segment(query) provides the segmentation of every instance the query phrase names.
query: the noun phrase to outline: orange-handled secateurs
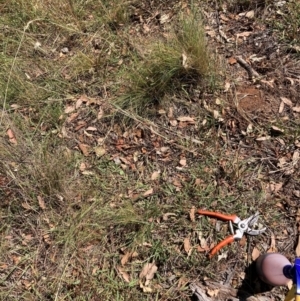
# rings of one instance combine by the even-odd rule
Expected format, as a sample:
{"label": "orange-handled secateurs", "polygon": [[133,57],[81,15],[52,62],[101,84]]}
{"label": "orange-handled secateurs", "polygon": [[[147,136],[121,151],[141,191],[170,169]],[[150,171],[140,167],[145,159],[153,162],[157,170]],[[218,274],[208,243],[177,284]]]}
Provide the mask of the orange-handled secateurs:
{"label": "orange-handled secateurs", "polygon": [[[258,212],[251,216],[243,220],[242,220],[236,215],[228,215],[217,212],[213,212],[199,209],[197,212],[198,214],[217,218],[225,221],[229,221],[230,229],[232,235],[226,238],[218,244],[210,251],[209,258],[212,258],[220,249],[236,240],[240,240],[243,237],[244,233],[251,235],[258,235],[264,232],[267,229],[265,228],[258,230],[250,229],[257,221],[259,216]],[[235,231],[233,228],[232,224],[235,224]]]}

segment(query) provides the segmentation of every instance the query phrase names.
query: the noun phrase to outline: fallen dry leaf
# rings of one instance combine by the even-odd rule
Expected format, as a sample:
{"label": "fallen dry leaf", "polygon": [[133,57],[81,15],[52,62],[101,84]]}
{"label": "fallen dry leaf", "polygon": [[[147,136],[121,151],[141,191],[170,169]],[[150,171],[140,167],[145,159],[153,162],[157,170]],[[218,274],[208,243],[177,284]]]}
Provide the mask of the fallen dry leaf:
{"label": "fallen dry leaf", "polygon": [[255,247],[254,246],[252,253],[252,255],[251,256],[253,261],[255,261],[260,255],[260,251]]}
{"label": "fallen dry leaf", "polygon": [[95,127],[90,126],[85,130],[88,131],[97,131],[97,128]]}
{"label": "fallen dry leaf", "polygon": [[68,105],[65,109],[64,113],[65,112],[67,114],[71,113],[71,112],[75,111],[75,106],[71,105]]}
{"label": "fallen dry leaf", "polygon": [[95,153],[98,158],[103,157],[101,156],[105,155],[106,151],[105,148],[101,147],[102,146],[98,146],[94,148]]}
{"label": "fallen dry leaf", "polygon": [[138,253],[134,251],[133,252],[131,251],[127,251],[124,255],[121,260],[121,265],[123,266],[131,259],[138,256]]}
{"label": "fallen dry leaf", "polygon": [[216,36],[216,32],[213,30],[208,30],[207,32],[206,30],[206,34],[211,37],[212,37],[212,38]]}
{"label": "fallen dry leaf", "polygon": [[282,100],[279,107],[278,113],[282,113],[284,109],[284,103]]}
{"label": "fallen dry leaf", "polygon": [[202,184],[203,182],[203,180],[199,178],[198,177],[195,181],[195,186],[198,186]]}
{"label": "fallen dry leaf", "polygon": [[285,97],[280,97],[283,102],[287,105],[291,107],[293,106],[293,104],[291,100]]}
{"label": "fallen dry leaf", "polygon": [[263,80],[262,78],[261,82],[268,85],[269,87],[274,88],[274,79],[270,80],[271,81]]}
{"label": "fallen dry leaf", "polygon": [[197,207],[193,206],[192,207],[189,214],[190,218],[192,222],[195,222],[195,218],[196,208]]}
{"label": "fallen dry leaf", "polygon": [[219,289],[211,289],[207,288],[207,295],[209,295],[211,297],[217,297],[219,292]]}
{"label": "fallen dry leaf", "polygon": [[41,196],[37,196],[38,202],[41,209],[45,210],[46,208],[44,200]]}
{"label": "fallen dry leaf", "polygon": [[61,134],[59,135],[61,139],[62,138],[71,138],[68,136],[68,132],[65,126],[62,126],[61,130]]}
{"label": "fallen dry leaf", "polygon": [[246,130],[246,133],[249,134],[253,132],[253,124],[249,123]]}
{"label": "fallen dry leaf", "polygon": [[85,130],[84,129],[84,134],[88,137],[93,137],[93,134],[89,133]]}
{"label": "fallen dry leaf", "polygon": [[229,18],[223,14],[220,14],[220,19],[226,22],[229,21]]}
{"label": "fallen dry leaf", "polygon": [[162,109],[159,109],[158,112],[158,114],[163,115],[167,114],[166,113],[166,111]]}
{"label": "fallen dry leaf", "polygon": [[201,252],[205,252],[210,250],[210,248],[207,243],[207,241],[203,236],[203,234],[200,230],[198,233],[198,238],[200,242],[200,246],[198,247],[198,251]]}
{"label": "fallen dry leaf", "polygon": [[297,197],[298,198],[300,198],[300,190],[293,190],[293,195]]}
{"label": "fallen dry leaf", "polygon": [[213,110],[213,115],[215,119],[218,119],[220,115],[220,114],[217,110]]}
{"label": "fallen dry leaf", "polygon": [[232,65],[237,63],[237,61],[234,57],[230,57],[228,60],[228,62],[231,66]]}
{"label": "fallen dry leaf", "polygon": [[79,100],[84,103],[90,102],[89,101],[89,97],[88,99],[87,95],[84,94],[80,96],[77,101]]}
{"label": "fallen dry leaf", "polygon": [[161,24],[162,24],[166,23],[169,19],[170,18],[169,14],[164,14],[160,16],[159,20]]}
{"label": "fallen dry leaf", "polygon": [[49,245],[51,245],[52,244],[51,239],[49,234],[44,234],[43,237],[44,241]]}
{"label": "fallen dry leaf", "polygon": [[27,289],[30,289],[33,283],[33,282],[27,280],[23,280],[21,281],[25,288],[25,289],[29,290]]}
{"label": "fallen dry leaf", "polygon": [[92,276],[96,276],[98,273],[100,269],[99,266],[96,265],[92,270]]}
{"label": "fallen dry leaf", "polygon": [[152,189],[151,187],[150,189],[145,192],[144,192],[143,196],[146,196],[144,197],[152,195],[154,191],[153,187]]}
{"label": "fallen dry leaf", "polygon": [[274,126],[271,127],[273,131],[280,133],[284,133],[284,130],[278,127]]}
{"label": "fallen dry leaf", "polygon": [[208,249],[204,248],[200,247],[202,246],[197,246],[197,250],[198,252],[203,253],[209,251],[209,247]]}
{"label": "fallen dry leaf", "polygon": [[148,25],[144,23],[143,26],[144,32],[147,33],[151,30],[149,26]]}
{"label": "fallen dry leaf", "polygon": [[117,270],[120,274],[124,280],[125,282],[129,283],[130,281],[130,275],[124,270],[125,269],[119,266],[117,266]]}
{"label": "fallen dry leaf", "polygon": [[273,232],[271,232],[271,243],[270,247],[267,251],[267,253],[270,253],[277,252],[276,243],[275,236]]}
{"label": "fallen dry leaf", "polygon": [[67,118],[67,122],[71,123],[72,122],[77,118],[79,114],[78,113],[74,113],[72,114]]}
{"label": "fallen dry leaf", "polygon": [[10,129],[9,128],[6,132],[7,135],[9,139],[9,141],[11,144],[15,144],[16,146],[17,142],[14,132]]}
{"label": "fallen dry leaf", "polygon": [[167,113],[168,118],[173,119],[174,117],[174,111],[173,107],[169,107],[168,114]]}
{"label": "fallen dry leaf", "polygon": [[80,97],[76,102],[75,107],[75,109],[77,109],[82,105],[83,101]]}
{"label": "fallen dry leaf", "polygon": [[83,162],[81,162],[79,168],[80,171],[82,172],[86,170],[87,168],[87,164]]}
{"label": "fallen dry leaf", "polygon": [[104,114],[104,112],[102,108],[100,108],[98,112],[97,117],[98,120],[102,118]]}
{"label": "fallen dry leaf", "polygon": [[27,202],[23,202],[22,204],[21,202],[21,206],[25,209],[28,210],[32,210],[32,208]]}
{"label": "fallen dry leaf", "polygon": [[124,256],[122,257],[121,261],[121,265],[124,266],[128,261],[131,256],[131,252],[126,252]]}
{"label": "fallen dry leaf", "polygon": [[297,106],[292,108],[294,112],[299,113],[300,113],[300,106]]}
{"label": "fallen dry leaf", "polygon": [[7,270],[8,269],[8,265],[6,264],[0,264],[0,269],[3,270]]}
{"label": "fallen dry leaf", "polygon": [[184,240],[183,245],[184,243],[184,249],[187,254],[190,255],[190,252],[192,248],[190,242],[190,238],[188,237],[187,236]]}
{"label": "fallen dry leaf", "polygon": [[154,171],[151,176],[151,180],[155,180],[159,178],[160,172],[158,171]]}
{"label": "fallen dry leaf", "polygon": [[180,160],[179,163],[181,166],[186,166],[187,163],[185,158],[184,158]]}
{"label": "fallen dry leaf", "polygon": [[131,164],[129,160],[128,159],[124,157],[121,157],[119,158],[124,164],[129,165]]}
{"label": "fallen dry leaf", "polygon": [[250,19],[254,18],[255,13],[254,10],[253,10],[246,12],[245,17],[249,18]]}
{"label": "fallen dry leaf", "polygon": [[11,259],[13,260],[14,265],[18,265],[22,258],[21,256],[15,255],[11,255]]}
{"label": "fallen dry leaf", "polygon": [[151,248],[152,246],[152,244],[147,242],[143,242],[142,245],[143,246]]}
{"label": "fallen dry leaf", "polygon": [[262,136],[264,137],[260,137],[256,138],[256,141],[263,141],[270,140],[271,137],[269,136]]}
{"label": "fallen dry leaf", "polygon": [[221,98],[216,98],[215,102],[217,105],[221,105],[222,103],[223,102],[219,99]]}
{"label": "fallen dry leaf", "polygon": [[237,38],[241,37],[244,38],[245,38],[251,35],[253,33],[249,31],[246,31],[241,33],[236,34]]}
{"label": "fallen dry leaf", "polygon": [[271,191],[269,192],[273,192],[275,194],[279,191],[280,191],[283,186],[283,182],[276,183],[272,182],[271,183],[267,185],[267,188]]}
{"label": "fallen dry leaf", "polygon": [[176,119],[181,122],[195,123],[195,122],[194,118],[187,116],[181,116]]}
{"label": "fallen dry leaf", "polygon": [[140,280],[140,287],[143,291],[145,293],[152,293],[153,291],[154,290],[150,287],[143,285],[143,284]]}
{"label": "fallen dry leaf", "polygon": [[[140,282],[140,286],[142,286],[142,288],[147,287],[150,283],[150,282],[154,277],[155,273],[157,272],[158,268],[155,263],[155,262],[151,263],[146,263],[143,268],[139,276]],[[145,283],[143,283],[144,279],[145,277]]]}
{"label": "fallen dry leaf", "polygon": [[287,162],[287,158],[286,157],[282,157],[278,159],[278,161],[277,166],[281,168],[284,168],[285,167]]}
{"label": "fallen dry leaf", "polygon": [[84,156],[88,156],[89,154],[89,147],[90,149],[89,145],[83,144],[84,143],[80,143],[78,144],[79,148],[83,154]]}
{"label": "fallen dry leaf", "polygon": [[298,150],[297,150],[293,153],[292,160],[294,165],[296,165],[297,164],[299,160],[300,154]]}
{"label": "fallen dry leaf", "polygon": [[224,92],[227,92],[229,89],[231,85],[230,82],[226,82],[224,88]]}
{"label": "fallen dry leaf", "polygon": [[178,120],[172,119],[168,122],[170,122],[170,125],[174,127],[177,126],[178,122],[176,121]]}

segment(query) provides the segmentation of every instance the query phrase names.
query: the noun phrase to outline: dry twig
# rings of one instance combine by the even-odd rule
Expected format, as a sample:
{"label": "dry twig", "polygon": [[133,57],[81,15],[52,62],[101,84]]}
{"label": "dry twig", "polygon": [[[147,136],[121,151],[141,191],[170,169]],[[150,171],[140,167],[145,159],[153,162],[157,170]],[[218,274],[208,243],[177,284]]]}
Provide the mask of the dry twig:
{"label": "dry twig", "polygon": [[254,78],[252,77],[257,77],[257,78],[261,77],[245,60],[239,56],[237,56],[235,57],[237,61],[242,67],[246,69],[247,73],[248,71],[249,79],[251,80]]}

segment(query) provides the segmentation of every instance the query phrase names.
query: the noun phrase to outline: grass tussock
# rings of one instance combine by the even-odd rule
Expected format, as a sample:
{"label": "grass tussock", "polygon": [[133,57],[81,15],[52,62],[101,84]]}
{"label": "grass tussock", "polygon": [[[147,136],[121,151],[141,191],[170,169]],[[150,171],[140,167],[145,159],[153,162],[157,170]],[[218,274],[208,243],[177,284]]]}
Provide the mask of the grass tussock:
{"label": "grass tussock", "polygon": [[[73,168],[72,155],[67,149],[52,137],[43,138],[43,143],[38,143],[36,139],[30,135],[26,136],[14,126],[13,128],[17,141],[17,145],[11,145],[5,137],[5,133],[1,139],[0,148],[1,170],[6,171],[6,175],[13,179],[11,185],[16,188],[16,192],[27,202],[32,199],[33,203],[28,205],[35,209],[39,206],[36,202],[36,197],[41,196],[49,206],[56,201],[60,199],[69,199],[72,189],[72,183],[76,182],[76,175],[70,173]],[[23,123],[22,131],[30,132]],[[61,164],[63,161],[64,165]]]}
{"label": "grass tussock", "polygon": [[166,38],[158,42],[154,42],[148,46],[149,49],[142,60],[137,59],[131,66],[131,70],[126,70],[129,75],[129,87],[127,92],[118,99],[116,103],[121,107],[140,114],[155,104],[161,103],[163,99],[164,95],[170,94],[187,89],[191,86],[196,86],[206,90],[210,78],[214,76],[213,71],[214,58],[209,51],[206,41],[201,15],[193,10],[190,14],[180,17],[177,24],[171,31]]}

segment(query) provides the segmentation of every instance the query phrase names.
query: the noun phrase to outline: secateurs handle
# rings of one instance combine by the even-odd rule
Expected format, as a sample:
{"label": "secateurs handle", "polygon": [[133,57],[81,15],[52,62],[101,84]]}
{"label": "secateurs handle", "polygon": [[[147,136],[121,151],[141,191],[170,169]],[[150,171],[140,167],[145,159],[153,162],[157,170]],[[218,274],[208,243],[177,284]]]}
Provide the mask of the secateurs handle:
{"label": "secateurs handle", "polygon": [[210,252],[209,255],[210,260],[220,249],[233,242],[235,239],[234,235],[232,235],[228,237],[215,246]]}
{"label": "secateurs handle", "polygon": [[198,211],[197,209],[197,213],[203,215],[211,217],[214,217],[222,220],[229,221],[233,221],[231,222],[236,223],[240,221],[240,220],[237,215],[228,215],[217,212],[215,212],[204,210],[199,209]]}

